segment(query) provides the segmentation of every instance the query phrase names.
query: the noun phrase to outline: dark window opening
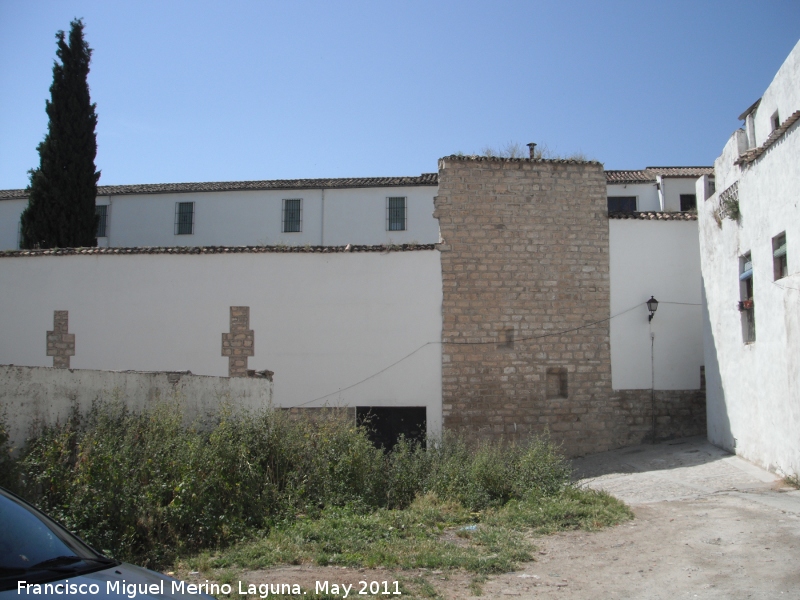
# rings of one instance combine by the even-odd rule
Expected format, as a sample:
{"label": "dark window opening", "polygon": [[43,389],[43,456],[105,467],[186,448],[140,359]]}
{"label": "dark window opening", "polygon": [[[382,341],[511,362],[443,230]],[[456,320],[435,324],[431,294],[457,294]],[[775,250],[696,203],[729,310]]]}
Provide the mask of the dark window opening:
{"label": "dark window opening", "polygon": [[773,267],[774,281],[788,276],[787,248],[786,245],[786,234],[783,233],[773,239]]}
{"label": "dark window opening", "polygon": [[779,112],[777,111],[772,115],[771,119],[771,123],[772,129],[774,132],[776,130],[780,127],[780,123]]}
{"label": "dark window opening", "polygon": [[695,194],[680,194],[680,210],[683,212],[694,210],[696,210],[697,205],[696,196]]}
{"label": "dark window opening", "polygon": [[369,438],[375,446],[387,450],[393,449],[402,435],[406,440],[412,440],[424,444],[427,426],[426,407],[356,407],[356,414],[357,423],[367,428]]}
{"label": "dark window opening", "polygon": [[618,196],[616,197],[607,197],[608,205],[608,212],[636,212],[636,196]]}
{"label": "dark window opening", "polygon": [[98,217],[98,221],[96,237],[100,238],[103,237],[107,237],[108,209],[108,205],[96,205],[96,214]]}

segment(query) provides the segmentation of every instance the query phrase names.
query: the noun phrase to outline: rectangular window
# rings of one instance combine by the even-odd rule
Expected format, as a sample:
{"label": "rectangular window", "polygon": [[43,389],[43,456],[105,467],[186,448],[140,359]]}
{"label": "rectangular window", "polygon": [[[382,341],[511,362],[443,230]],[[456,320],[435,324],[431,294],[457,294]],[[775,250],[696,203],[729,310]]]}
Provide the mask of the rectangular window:
{"label": "rectangular window", "polygon": [[787,250],[786,243],[786,235],[785,232],[773,238],[772,242],[773,250],[773,259],[774,281],[788,276]]}
{"label": "rectangular window", "polygon": [[773,132],[774,131],[780,127],[780,123],[779,112],[777,111],[772,115],[771,120],[771,124]]}
{"label": "rectangular window", "polygon": [[697,203],[695,194],[680,194],[680,208],[681,212],[696,210]]}
{"label": "rectangular window", "polygon": [[282,232],[302,232],[302,199],[283,199]]}
{"label": "rectangular window", "polygon": [[635,212],[637,207],[636,196],[619,196],[613,197],[609,196],[607,199],[608,203],[608,212]]}
{"label": "rectangular window", "polygon": [[387,231],[402,231],[406,230],[407,211],[406,210],[406,197],[389,197],[387,200]]}
{"label": "rectangular window", "polygon": [[175,226],[174,231],[175,235],[192,235],[194,228],[194,202],[178,202],[175,206]]}
{"label": "rectangular window", "polygon": [[96,205],[96,214],[98,218],[98,221],[96,237],[100,238],[107,237],[108,213],[108,205]]}
{"label": "rectangular window", "polygon": [[755,342],[756,338],[754,307],[753,282],[753,268],[751,255],[748,253],[740,258],[740,296],[739,309],[741,316],[743,340],[746,343]]}

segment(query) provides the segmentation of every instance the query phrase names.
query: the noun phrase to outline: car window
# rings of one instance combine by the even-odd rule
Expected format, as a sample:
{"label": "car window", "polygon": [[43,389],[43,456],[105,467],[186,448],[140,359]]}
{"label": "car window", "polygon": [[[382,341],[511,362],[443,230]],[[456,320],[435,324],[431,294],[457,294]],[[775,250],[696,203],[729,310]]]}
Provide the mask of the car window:
{"label": "car window", "polygon": [[72,544],[65,540],[63,534],[59,535],[45,522],[23,505],[0,493],[0,569],[26,569],[45,561],[64,556],[77,556],[83,558],[93,558],[96,556],[90,553],[79,543]]}

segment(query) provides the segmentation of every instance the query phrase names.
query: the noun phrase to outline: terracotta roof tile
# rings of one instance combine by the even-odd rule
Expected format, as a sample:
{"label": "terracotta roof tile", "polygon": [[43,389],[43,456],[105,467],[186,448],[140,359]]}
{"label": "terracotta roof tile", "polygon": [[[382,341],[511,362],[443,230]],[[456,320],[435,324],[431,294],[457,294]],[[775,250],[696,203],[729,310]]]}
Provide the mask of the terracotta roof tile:
{"label": "terracotta roof tile", "polygon": [[647,167],[641,170],[606,170],[606,178],[608,184],[626,184],[649,183],[656,183],[658,176],[672,178],[698,178],[704,175],[714,176],[714,167],[694,166],[688,167]]}
{"label": "terracotta roof tile", "polygon": [[[251,190],[282,190],[387,187],[430,185],[438,185],[438,173],[424,173],[419,176],[395,177],[345,178],[275,180],[245,181],[180,183],[148,184],[98,186],[98,196],[115,195],[204,192]],[[27,198],[26,190],[0,190],[0,199]]]}
{"label": "terracotta roof tile", "polygon": [[[438,173],[424,173],[419,176],[407,177],[337,178],[216,182],[145,184],[98,186],[98,196],[173,193],[210,192],[248,190],[288,190],[416,186],[438,186]],[[663,177],[699,177],[703,175],[713,175],[713,167],[649,167],[641,170],[605,170],[607,184],[655,183],[657,174]],[[26,189],[0,190],[0,200],[21,199],[27,198]],[[508,159],[460,156],[453,155],[445,158],[455,160],[500,161],[529,161],[532,159]],[[562,159],[538,159],[537,162],[565,164],[601,164],[596,161],[582,161]]]}
{"label": "terracotta roof tile", "polygon": [[615,211],[608,214],[609,219],[625,219],[644,220],[667,221],[697,221],[697,214],[693,212],[662,212],[658,211],[638,212]]}
{"label": "terracotta roof tile", "polygon": [[394,252],[432,250],[436,249],[436,244],[403,244],[401,245],[378,245],[316,246],[216,246],[194,247],[155,247],[105,248],[93,247],[71,248],[59,248],[36,250],[18,250],[0,251],[0,258],[5,257],[67,256],[82,255],[104,255],[177,254],[186,255],[252,253],[333,253],[356,252]]}

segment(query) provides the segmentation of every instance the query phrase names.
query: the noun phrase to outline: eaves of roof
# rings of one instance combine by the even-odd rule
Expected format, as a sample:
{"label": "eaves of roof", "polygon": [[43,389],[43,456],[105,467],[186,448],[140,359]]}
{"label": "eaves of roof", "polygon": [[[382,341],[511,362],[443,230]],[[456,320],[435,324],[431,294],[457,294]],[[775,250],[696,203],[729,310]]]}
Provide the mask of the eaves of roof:
{"label": "eaves of roof", "polygon": [[800,118],[800,110],[797,110],[791,115],[777,128],[771,133],[762,145],[756,148],[749,150],[741,155],[734,163],[735,165],[748,164],[754,162],[795,124]]}
{"label": "eaves of roof", "polygon": [[[275,180],[214,182],[118,185],[98,186],[97,196],[145,194],[211,192],[239,191],[285,190],[356,188],[383,187],[438,186],[438,173],[424,173],[419,176],[392,177],[342,178]],[[5,199],[27,198],[27,190],[0,190],[0,200]]]}
{"label": "eaves of roof", "polygon": [[[424,173],[419,176],[402,177],[341,178],[245,181],[119,185],[98,186],[98,196],[110,196],[173,193],[279,190],[332,189],[389,187],[438,186],[438,173]],[[655,183],[658,176],[667,177],[699,177],[703,175],[713,176],[713,167],[648,167],[641,170],[605,170],[607,184],[622,184]],[[13,190],[0,190],[0,200],[27,199],[27,192],[24,188]],[[503,159],[483,157],[465,157],[455,155],[444,158],[456,160],[499,161],[531,161],[531,159]],[[533,162],[540,162],[560,164],[601,164],[595,161],[584,161],[561,159],[539,159]]]}
{"label": "eaves of roof", "polygon": [[153,254],[182,255],[235,254],[248,253],[252,254],[273,253],[355,253],[374,252],[379,253],[436,250],[436,244],[365,245],[353,245],[349,244],[345,246],[213,246],[191,247],[145,247],[109,248],[91,247],[18,250],[0,251],[0,258],[7,257],[73,256],[80,255],[106,255],[111,256]]}
{"label": "eaves of roof", "polygon": [[744,120],[752,113],[757,109],[761,102],[762,98],[759,98],[738,117],[739,120]]}
{"label": "eaves of roof", "polygon": [[657,183],[658,177],[667,178],[698,178],[705,175],[712,177],[714,176],[714,171],[713,167],[698,166],[688,166],[686,167],[647,167],[641,170],[626,170],[606,171],[606,177],[608,185],[637,184]]}
{"label": "eaves of roof", "polygon": [[608,213],[608,219],[623,219],[662,221],[697,221],[697,213],[691,212],[671,212],[653,211],[637,212],[615,211]]}

